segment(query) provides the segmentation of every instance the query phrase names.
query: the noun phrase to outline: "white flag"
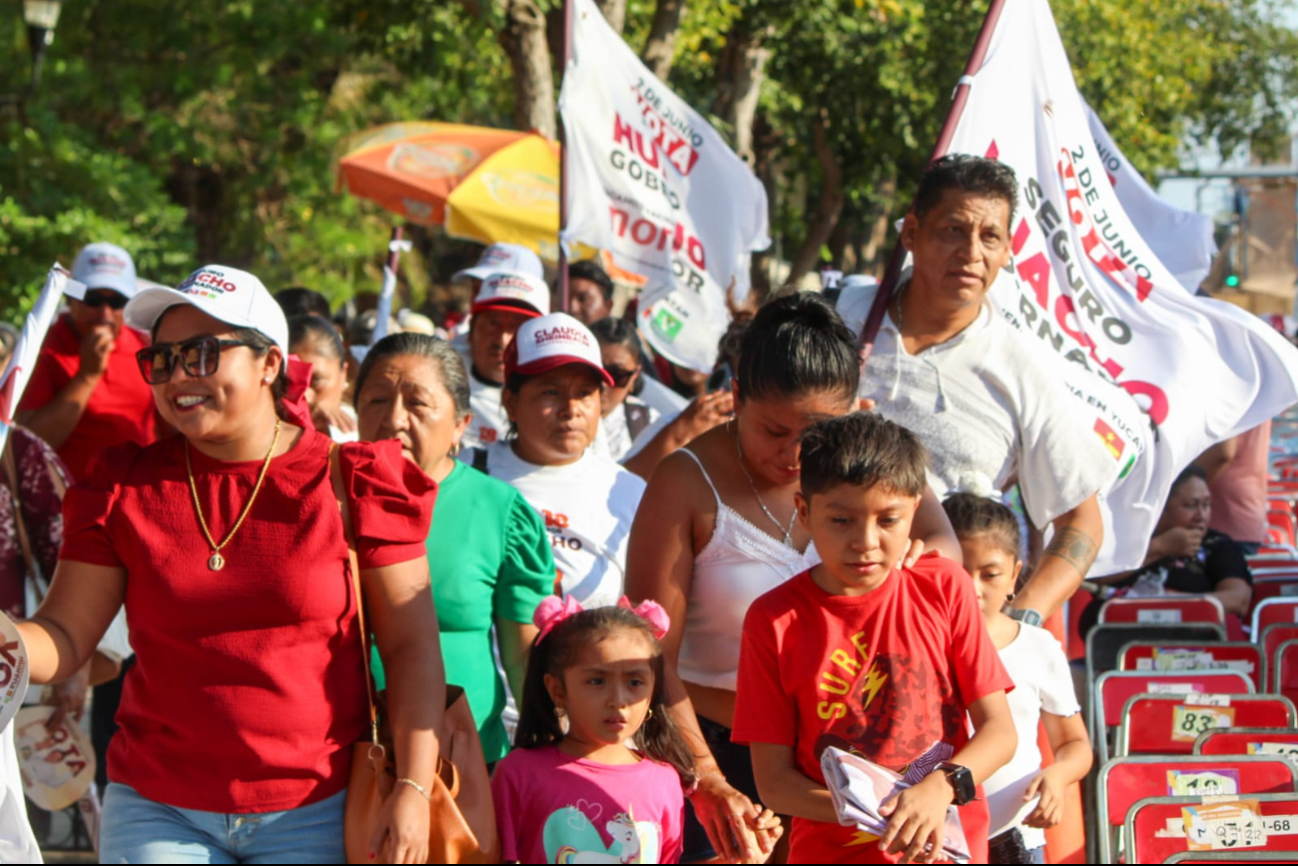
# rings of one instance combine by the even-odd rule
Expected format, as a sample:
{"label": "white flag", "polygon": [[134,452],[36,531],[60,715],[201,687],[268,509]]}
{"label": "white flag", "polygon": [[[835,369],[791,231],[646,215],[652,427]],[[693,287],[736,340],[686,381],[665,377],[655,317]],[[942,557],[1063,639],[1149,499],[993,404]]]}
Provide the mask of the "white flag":
{"label": "white flag", "polygon": [[1182,286],[1192,293],[1196,291],[1208,273],[1217,248],[1213,235],[1213,220],[1209,216],[1177,208],[1160,198],[1139,172],[1134,169],[1118,148],[1094,110],[1086,105],[1089,126],[1099,158],[1123,208],[1144,241]]}
{"label": "white flag", "polygon": [[747,256],[769,245],[767,199],[761,183],[702,117],[658,80],[609,26],[593,0],[574,0],[573,60],[565,71],[559,106],[565,129],[564,167],[568,185],[568,211],[561,239],[567,249],[577,242],[611,252],[620,266],[648,278],[640,300],[641,327],[655,349],[672,361],[698,370],[712,370],[719,339],[730,319],[724,298],[733,281],[736,299],[747,296]]}
{"label": "white flag", "polygon": [[1134,227],[1107,176],[1047,0],[1008,0],[956,131],[950,152],[995,156],[1015,169],[1021,190],[1012,232],[1014,261],[993,286],[992,297],[1006,318],[1072,363],[1064,366],[1060,384],[1076,395],[1078,412],[1105,442],[1122,468],[1121,478],[1104,494],[1105,542],[1092,574],[1102,575],[1139,566],[1175,475],[1211,444],[1254,427],[1298,401],[1298,352],[1259,319],[1233,306],[1187,294]]}
{"label": "white flag", "polygon": [[27,318],[15,348],[0,380],[0,451],[4,447],[13,418],[35,365],[48,330],[58,312],[65,294],[81,300],[84,296],[85,286],[71,278],[70,274],[57,263],[51,267],[41,293]]}

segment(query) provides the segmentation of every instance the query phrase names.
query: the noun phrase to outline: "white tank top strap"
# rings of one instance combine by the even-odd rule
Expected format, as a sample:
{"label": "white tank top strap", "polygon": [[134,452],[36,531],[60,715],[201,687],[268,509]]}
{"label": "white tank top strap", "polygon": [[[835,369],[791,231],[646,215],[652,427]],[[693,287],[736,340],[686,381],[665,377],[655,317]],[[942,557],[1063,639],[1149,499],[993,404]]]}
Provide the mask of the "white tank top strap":
{"label": "white tank top strap", "polygon": [[693,460],[700,470],[706,482],[712,491],[717,502],[719,510],[723,505],[719,492],[699,457],[693,451],[686,447],[678,449]]}

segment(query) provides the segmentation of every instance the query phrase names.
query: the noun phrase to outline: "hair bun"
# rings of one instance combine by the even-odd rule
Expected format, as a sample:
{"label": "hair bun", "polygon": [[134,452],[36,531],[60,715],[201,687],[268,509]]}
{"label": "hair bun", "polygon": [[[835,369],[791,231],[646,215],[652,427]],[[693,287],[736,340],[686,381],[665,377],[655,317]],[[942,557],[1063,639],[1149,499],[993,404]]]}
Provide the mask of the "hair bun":
{"label": "hair bun", "polygon": [[952,495],[961,493],[1000,501],[1000,496],[993,483],[991,478],[982,472],[974,471],[960,475],[955,487],[949,491],[947,495]]}

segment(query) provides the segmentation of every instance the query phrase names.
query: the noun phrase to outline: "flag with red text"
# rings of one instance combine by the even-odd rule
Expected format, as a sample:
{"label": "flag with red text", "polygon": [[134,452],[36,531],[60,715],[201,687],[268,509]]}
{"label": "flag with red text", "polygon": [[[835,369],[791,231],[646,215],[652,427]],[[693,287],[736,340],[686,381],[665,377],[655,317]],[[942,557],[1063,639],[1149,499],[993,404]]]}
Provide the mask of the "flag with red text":
{"label": "flag with red text", "polygon": [[1156,255],[1122,206],[1097,147],[1047,0],[1007,0],[983,66],[975,75],[949,151],[997,157],[1015,170],[1021,190],[1012,228],[1013,262],[993,286],[992,299],[1007,320],[1071,363],[1060,365],[1060,385],[1076,396],[1078,416],[1093,427],[1121,467],[1120,478],[1101,495],[1105,519],[1105,541],[1092,574],[1101,575],[1139,566],[1175,476],[1210,445],[1256,426],[1298,401],[1298,352],[1271,328],[1240,308],[1189,294]]}
{"label": "flag with red text", "polygon": [[761,183],[706,120],[658,80],[608,24],[593,0],[573,1],[572,60],[565,72],[559,104],[565,131],[563,158],[568,187],[568,206],[560,239],[568,250],[577,242],[611,252],[619,266],[648,278],[639,303],[639,325],[657,352],[682,366],[711,371],[719,339],[728,324],[727,289],[739,300],[748,293],[748,256],[769,245],[767,196]]}
{"label": "flag with red text", "polygon": [[1161,198],[1124,156],[1094,110],[1088,104],[1086,111],[1097,154],[1120,203],[1145,242],[1181,285],[1191,292],[1196,290],[1208,273],[1217,248],[1213,235],[1213,220],[1209,216],[1175,207]]}

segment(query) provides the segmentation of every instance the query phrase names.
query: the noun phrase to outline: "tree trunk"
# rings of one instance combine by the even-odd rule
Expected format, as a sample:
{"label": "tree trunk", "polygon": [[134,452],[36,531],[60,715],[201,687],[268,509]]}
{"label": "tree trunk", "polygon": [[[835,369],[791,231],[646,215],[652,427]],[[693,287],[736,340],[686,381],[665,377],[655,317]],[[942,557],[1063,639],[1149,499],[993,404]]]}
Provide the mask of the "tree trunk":
{"label": "tree trunk", "polygon": [[509,59],[512,72],[515,98],[515,123],[521,129],[534,129],[552,140],[557,137],[556,108],[550,49],[547,43],[545,17],[534,0],[505,0],[504,8],[505,18],[497,37]]}
{"label": "tree trunk", "polygon": [[842,188],[842,172],[827,136],[828,112],[821,108],[818,121],[812,124],[814,150],[821,170],[821,190],[818,204],[808,227],[807,235],[792,261],[787,284],[797,285],[801,278],[818,263],[821,250],[836,226],[845,201],[845,195]]}
{"label": "tree trunk", "polygon": [[890,254],[891,246],[884,246],[889,237],[891,226],[891,217],[896,191],[896,175],[895,170],[878,185],[876,194],[873,198],[873,211],[876,215],[871,221],[868,241],[863,246],[861,257],[863,261],[858,264],[858,268],[877,275],[882,275],[882,269],[886,264],[885,257]]}
{"label": "tree trunk", "polygon": [[764,45],[764,34],[756,34],[742,30],[742,22],[731,31],[725,55],[727,68],[722,71],[725,81],[722,96],[718,99],[720,112],[730,124],[734,133],[734,151],[751,167],[754,163],[753,127],[764,77],[764,68],[772,52]]}
{"label": "tree trunk", "polygon": [[674,47],[681,19],[685,10],[686,0],[658,0],[650,32],[641,58],[659,80],[666,82],[670,72],[674,58]]}
{"label": "tree trunk", "polygon": [[624,29],[626,14],[627,0],[596,0],[597,4],[608,23],[618,35],[622,35]]}

